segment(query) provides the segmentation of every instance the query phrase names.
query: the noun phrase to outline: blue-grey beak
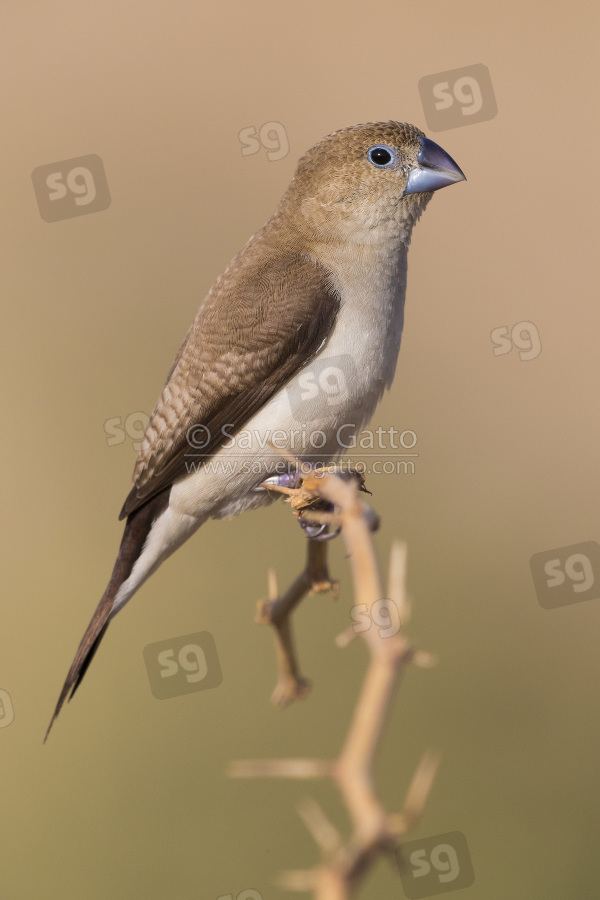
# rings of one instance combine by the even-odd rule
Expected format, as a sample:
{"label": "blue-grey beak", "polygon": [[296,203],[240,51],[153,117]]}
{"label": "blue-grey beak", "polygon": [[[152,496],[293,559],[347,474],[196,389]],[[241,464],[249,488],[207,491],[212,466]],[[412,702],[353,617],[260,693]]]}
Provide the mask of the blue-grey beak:
{"label": "blue-grey beak", "polygon": [[421,148],[417,158],[418,165],[409,170],[408,179],[404,194],[435,191],[446,186],[466,179],[465,175],[453,159],[436,143],[425,137],[420,137]]}

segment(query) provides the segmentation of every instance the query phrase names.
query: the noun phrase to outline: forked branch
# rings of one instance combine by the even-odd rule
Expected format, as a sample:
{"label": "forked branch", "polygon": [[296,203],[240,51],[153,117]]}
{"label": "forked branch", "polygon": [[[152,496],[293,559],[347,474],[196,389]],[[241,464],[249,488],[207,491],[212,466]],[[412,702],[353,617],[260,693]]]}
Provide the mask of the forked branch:
{"label": "forked branch", "polygon": [[[317,900],[345,900],[352,896],[369,867],[380,854],[391,852],[406,833],[421,817],[440,759],[434,754],[426,752],[414,774],[401,812],[388,814],[376,793],[373,781],[374,760],[395,691],[409,661],[425,668],[434,662],[429,655],[415,650],[403,632],[411,615],[406,593],[406,553],[404,545],[396,543],[391,553],[388,592],[385,600],[371,538],[374,516],[360,496],[357,481],[318,471],[304,478],[301,490],[331,504],[334,511],[327,521],[339,526],[350,557],[356,605],[360,605],[372,622],[381,621],[374,614],[375,603],[380,614],[384,604],[393,604],[399,625],[393,632],[373,626],[359,629],[369,651],[369,663],[344,743],[338,758],[331,761],[307,759],[241,761],[231,764],[230,773],[241,778],[256,776],[306,778],[329,777],[335,781],[345,802],[352,825],[351,835],[344,841],[316,801],[306,800],[299,811],[322,853],[322,863],[311,870],[285,873],[280,880],[282,885],[294,890],[310,891]],[[261,606],[260,621],[269,621],[276,629],[279,667],[279,681],[273,698],[283,704],[306,693],[306,682],[299,676],[288,616],[310,590],[326,590],[332,587],[326,564],[326,544],[310,540],[306,568],[284,595],[278,598],[274,577],[270,574],[270,600]],[[347,629],[337,641],[340,646],[346,645],[355,634]]]}

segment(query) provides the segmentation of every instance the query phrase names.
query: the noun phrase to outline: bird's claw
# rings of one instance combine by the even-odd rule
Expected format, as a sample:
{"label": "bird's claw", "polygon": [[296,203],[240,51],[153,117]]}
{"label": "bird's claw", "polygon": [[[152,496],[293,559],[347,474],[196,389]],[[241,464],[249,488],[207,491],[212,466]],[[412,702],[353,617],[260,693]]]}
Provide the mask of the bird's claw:
{"label": "bird's claw", "polygon": [[298,471],[285,472],[265,478],[254,490],[267,490],[270,488],[281,488],[295,490],[301,486],[304,474]]}
{"label": "bird's claw", "polygon": [[339,535],[341,531],[341,526],[337,527],[334,531],[328,531],[328,523],[311,522],[306,520],[301,516],[298,516],[298,523],[309,539],[317,541],[328,541],[333,539]]}
{"label": "bird's claw", "polygon": [[[294,510],[298,521],[308,539],[316,541],[328,541],[337,537],[341,531],[341,526],[336,527],[334,531],[329,531],[329,523],[308,520],[302,514],[307,510],[318,513],[322,512],[330,516],[334,511],[334,506],[327,501],[320,499],[310,492],[303,491],[303,483],[308,473],[300,470],[295,470],[272,475],[263,480],[254,490],[272,490],[287,494]],[[364,484],[364,472],[359,468],[347,468],[340,471],[334,464],[329,467],[315,467],[313,471],[318,472],[321,468],[324,473],[328,470],[334,472],[346,480],[356,479],[360,491],[369,493]],[[376,529],[377,525],[373,525],[372,530]]]}

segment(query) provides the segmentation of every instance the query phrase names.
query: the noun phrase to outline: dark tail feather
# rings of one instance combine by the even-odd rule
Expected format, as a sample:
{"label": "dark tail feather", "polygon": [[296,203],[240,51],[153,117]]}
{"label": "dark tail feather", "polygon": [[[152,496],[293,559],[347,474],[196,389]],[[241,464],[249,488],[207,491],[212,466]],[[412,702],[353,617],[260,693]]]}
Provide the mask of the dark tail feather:
{"label": "dark tail feather", "polygon": [[106,632],[109,623],[106,621],[94,641],[90,647],[78,673],[69,697],[69,702],[70,702],[82,681],[93,658],[96,653],[100,643]]}
{"label": "dark tail feather", "polygon": [[45,742],[53,724],[69,694],[69,701],[81,682],[106,631],[114,599],[121,585],[130,575],[134,564],[141,552],[154,520],[167,508],[170,487],[157,495],[131,514],[127,519],[116,562],[108,585],[82,638],[67,676],[53,715],[44,738]]}

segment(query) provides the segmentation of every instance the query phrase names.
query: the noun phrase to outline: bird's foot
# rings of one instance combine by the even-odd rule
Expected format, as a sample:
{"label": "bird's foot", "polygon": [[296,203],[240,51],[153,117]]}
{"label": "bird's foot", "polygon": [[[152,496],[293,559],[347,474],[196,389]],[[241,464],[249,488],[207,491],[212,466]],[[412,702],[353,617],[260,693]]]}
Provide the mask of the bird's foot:
{"label": "bird's foot", "polygon": [[313,467],[302,462],[302,466],[294,470],[271,476],[260,484],[259,489],[273,490],[287,495],[287,499],[293,509],[299,524],[309,539],[317,541],[327,541],[333,539],[339,535],[341,527],[337,522],[334,505],[317,495],[311,485],[314,478],[323,477],[328,474],[336,474],[346,480],[356,480],[361,491],[371,493],[366,489],[364,473],[361,467],[354,467],[347,463]]}

